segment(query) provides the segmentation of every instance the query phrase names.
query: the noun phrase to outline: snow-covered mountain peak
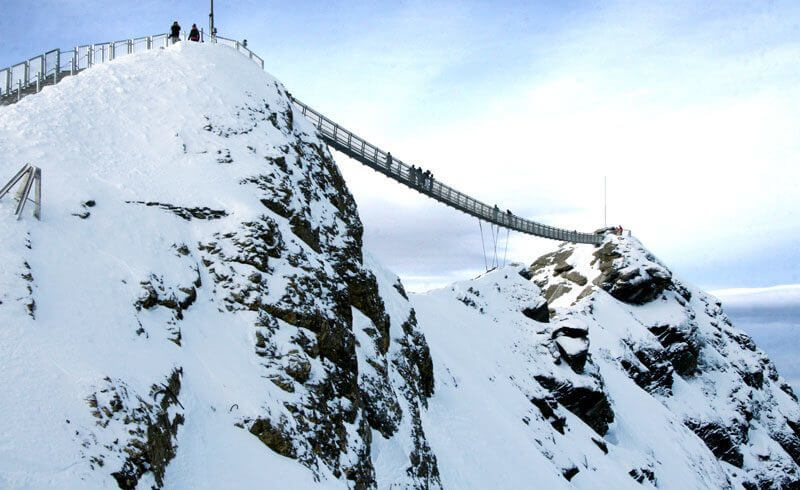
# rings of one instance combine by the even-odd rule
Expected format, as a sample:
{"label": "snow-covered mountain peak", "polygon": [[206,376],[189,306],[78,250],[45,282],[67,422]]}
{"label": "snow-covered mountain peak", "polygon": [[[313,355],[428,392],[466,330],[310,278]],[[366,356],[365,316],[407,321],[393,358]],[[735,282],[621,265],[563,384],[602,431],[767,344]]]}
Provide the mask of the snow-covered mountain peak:
{"label": "snow-covered mountain peak", "polygon": [[224,46],[185,43],[99,65],[0,111],[0,175],[11,176],[28,161],[43,169],[43,220],[13,220],[13,199],[0,200],[0,393],[0,488],[543,488],[776,488],[800,485],[800,410],[793,392],[750,338],[731,324],[717,299],[681,282],[633,237],[609,236],[600,247],[564,244],[527,266],[507,266],[426,294],[407,295],[400,280],[362,249],[362,226],[355,203],[330,153],[311,124],[295,111],[284,87],[244,57]]}
{"label": "snow-covered mountain peak", "polygon": [[330,154],[312,126],[294,110],[285,89],[246,58],[223,46],[184,43],[161,50],[129,56],[91,69],[0,111],[0,174],[10,176],[26,161],[43,168],[43,220],[13,221],[10,198],[0,202],[1,258],[0,283],[0,385],[4,394],[0,419],[0,487],[110,487],[230,488],[275,478],[284,489],[320,485],[370,487],[377,483],[372,437],[386,438],[394,466],[402,470],[393,482],[438,482],[436,460],[427,445],[419,413],[433,389],[433,369],[424,338],[397,278],[364,264],[361,243],[362,228],[354,201]]}

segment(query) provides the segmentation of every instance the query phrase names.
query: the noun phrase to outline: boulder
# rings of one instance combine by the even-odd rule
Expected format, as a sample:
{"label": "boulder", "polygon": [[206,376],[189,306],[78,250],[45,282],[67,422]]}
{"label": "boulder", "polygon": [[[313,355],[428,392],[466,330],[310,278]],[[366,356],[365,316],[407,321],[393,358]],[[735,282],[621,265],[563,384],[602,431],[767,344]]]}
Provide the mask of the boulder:
{"label": "boulder", "polygon": [[558,402],[581,419],[601,436],[607,433],[609,423],[614,421],[614,414],[604,390],[581,386],[575,386],[569,381],[557,379],[545,376],[535,376],[536,381],[543,387],[549,391]]}

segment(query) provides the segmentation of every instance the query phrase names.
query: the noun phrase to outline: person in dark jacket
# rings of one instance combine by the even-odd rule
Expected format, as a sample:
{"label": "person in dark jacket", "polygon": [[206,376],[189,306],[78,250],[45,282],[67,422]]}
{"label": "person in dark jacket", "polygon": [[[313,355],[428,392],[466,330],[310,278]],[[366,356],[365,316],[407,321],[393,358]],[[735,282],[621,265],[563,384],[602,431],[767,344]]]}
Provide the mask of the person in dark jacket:
{"label": "person in dark jacket", "polygon": [[190,41],[199,42],[200,40],[200,33],[196,25],[197,24],[193,24],[189,34],[188,39]]}
{"label": "person in dark jacket", "polygon": [[179,41],[180,39],[180,32],[181,28],[177,21],[175,21],[172,25],[170,31],[170,38],[173,44]]}

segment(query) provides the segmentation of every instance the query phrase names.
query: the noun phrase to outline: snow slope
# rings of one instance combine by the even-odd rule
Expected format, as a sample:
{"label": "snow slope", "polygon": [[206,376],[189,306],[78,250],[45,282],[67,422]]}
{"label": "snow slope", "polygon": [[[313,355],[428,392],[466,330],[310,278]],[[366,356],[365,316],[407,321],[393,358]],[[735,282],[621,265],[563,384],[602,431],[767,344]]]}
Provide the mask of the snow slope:
{"label": "snow slope", "polygon": [[749,337],[734,327],[714,298],[681,283],[635,239],[609,237],[601,247],[563,245],[526,267],[508,267],[425,294],[407,296],[401,281],[362,250],[362,227],[352,195],[315,129],[294,111],[283,85],[225,46],[183,44],[102,64],[0,110],[0,175],[12,175],[27,161],[43,168],[43,219],[12,219],[13,199],[0,200],[0,451],[0,488],[759,488],[800,486],[800,410],[793,392]]}
{"label": "snow slope", "polygon": [[711,292],[721,299],[727,313],[737,326],[746,331],[769,356],[783,376],[785,376],[795,391],[800,390],[800,285],[786,285],[767,288],[720,290]]}
{"label": "snow slope", "polygon": [[224,46],[184,44],[128,57],[93,68],[0,111],[0,175],[11,175],[26,161],[43,169],[43,220],[12,220],[12,199],[0,201],[0,363],[0,488],[88,488],[113,487],[226,488],[256,486],[281,488],[371,486],[377,479],[371,456],[373,438],[382,438],[380,449],[390,452],[394,483],[436,482],[435,462],[426,445],[417,407],[425,401],[426,345],[413,322],[406,298],[391,307],[391,326],[373,273],[362,265],[361,228],[354,202],[328,152],[304,117],[294,113],[284,88],[247,59]]}

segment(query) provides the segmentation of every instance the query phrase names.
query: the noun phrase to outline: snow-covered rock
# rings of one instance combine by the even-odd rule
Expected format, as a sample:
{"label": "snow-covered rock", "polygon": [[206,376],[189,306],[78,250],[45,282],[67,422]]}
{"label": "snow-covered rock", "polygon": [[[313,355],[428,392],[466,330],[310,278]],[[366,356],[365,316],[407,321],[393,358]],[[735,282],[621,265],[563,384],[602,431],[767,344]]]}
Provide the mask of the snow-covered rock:
{"label": "snow-covered rock", "polygon": [[[329,152],[310,123],[295,111],[284,88],[244,57],[224,46],[185,44],[131,56],[96,67],[0,111],[0,175],[11,175],[27,161],[43,168],[44,220],[13,221],[11,198],[0,202],[0,360],[0,487],[237,488],[267,484],[286,489],[313,485],[367,488],[383,481],[410,486],[438,485],[436,459],[429,448],[420,415],[433,391],[433,363],[408,301],[394,288],[398,280],[362,259],[362,227],[354,202]],[[391,472],[377,465],[383,464],[377,450],[391,454]]]}
{"label": "snow-covered rock", "polygon": [[733,326],[716,299],[681,282],[634,238],[609,236],[600,247],[564,244],[526,268],[511,265],[427,294],[407,295],[400,280],[362,250],[362,227],[352,195],[314,127],[294,111],[283,85],[225,46],[186,44],[123,58],[88,70],[0,111],[0,175],[10,176],[27,161],[44,169],[44,219],[14,221],[12,198],[0,204],[0,488],[655,488],[789,488],[800,485],[800,408],[793,392],[748,336]]}
{"label": "snow-covered rock", "polygon": [[[547,438],[558,442],[547,448],[542,435],[532,438],[557,470],[565,468],[566,454],[573,452],[571,461],[584,461],[569,481],[576,486],[621,488],[628,484],[603,475],[608,464],[624,467],[629,483],[647,483],[663,488],[782,488],[800,485],[797,423],[800,413],[795,396],[771,363],[744,333],[733,326],[714,297],[683,284],[634,238],[609,236],[600,248],[566,244],[536,260],[529,269],[507,268],[437,291],[411,297],[439,372],[445,370],[453,380],[491,378],[480,399],[447,382],[447,376],[438,376],[434,405],[440,395],[454,398],[453,405],[482,404],[488,414],[500,393],[517,388],[537,417],[526,414],[522,425],[508,429],[510,433],[552,426]],[[519,313],[531,299],[515,300],[526,279],[532,297],[538,288],[548,302],[550,323],[539,323]],[[471,324],[470,337],[492,363],[485,365],[459,361],[454,352],[478,348],[454,342],[456,338],[443,332]],[[432,448],[439,458],[443,484],[447,486],[454,471],[438,446],[438,433],[431,432]],[[608,453],[599,458],[581,435],[603,436]],[[483,298],[488,290],[494,299],[477,309],[461,299],[464,291]],[[504,406],[515,406],[509,393]],[[526,406],[522,402],[515,408],[520,414]],[[448,325],[446,317],[458,319]]]}

